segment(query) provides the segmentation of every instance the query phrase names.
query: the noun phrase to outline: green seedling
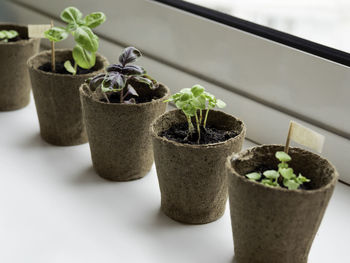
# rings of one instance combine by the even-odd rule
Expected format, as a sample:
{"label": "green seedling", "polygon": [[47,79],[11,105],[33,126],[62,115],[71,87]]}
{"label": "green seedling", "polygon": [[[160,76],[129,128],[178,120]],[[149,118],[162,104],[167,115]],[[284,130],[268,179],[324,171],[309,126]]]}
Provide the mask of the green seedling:
{"label": "green seedling", "polygon": [[293,190],[300,188],[303,183],[310,182],[310,179],[303,176],[299,173],[298,177],[295,173],[293,169],[289,167],[288,162],[293,159],[286,153],[282,151],[275,152],[275,156],[280,162],[278,165],[278,170],[268,170],[263,172],[262,174],[258,172],[254,172],[246,174],[246,176],[249,180],[258,181],[267,186],[274,187],[284,187]]}
{"label": "green seedling", "polygon": [[[192,87],[191,89],[187,88],[181,90],[180,92],[173,95],[167,100],[164,102],[174,102],[177,108],[182,110],[182,111],[186,117],[188,124],[188,137],[195,133],[195,129],[192,121],[192,117],[196,118],[195,119],[195,123],[198,136],[198,142],[199,144],[201,131],[200,129],[201,125],[205,130],[208,116],[210,110],[216,107],[223,108],[227,105],[221,100],[215,98],[215,96],[205,91],[205,88],[198,84]],[[203,111],[206,110],[205,115],[203,119]]]}
{"label": "green seedling", "polygon": [[[147,75],[145,70],[143,67],[135,65],[128,65],[131,63],[135,62],[138,58],[142,56],[141,52],[137,49],[133,47],[127,47],[122,53],[119,57],[119,64],[113,64],[109,65],[106,69],[107,73],[103,73],[96,76],[88,80],[91,90],[97,91],[101,91],[108,103],[109,101],[108,97],[114,93],[119,93],[120,99],[120,103],[131,104],[136,104],[135,97],[139,96],[137,92],[130,83],[141,83],[147,86],[151,89],[157,88],[157,81]],[[126,100],[127,95],[132,98]]]}
{"label": "green seedling", "polygon": [[73,66],[69,60],[65,61],[64,66],[66,70],[74,75],[77,73],[77,66],[84,69],[90,69],[95,65],[96,59],[96,55],[99,45],[99,39],[93,32],[91,29],[96,27],[105,22],[106,18],[105,14],[101,12],[95,12],[83,17],[82,13],[75,7],[68,7],[62,11],[60,16],[63,21],[67,23],[66,27],[53,27],[44,33],[46,38],[53,42],[58,42],[66,39],[71,34],[74,38],[76,44],[73,49],[72,54],[74,60],[74,64]]}
{"label": "green seedling", "polygon": [[13,30],[0,30],[0,42],[5,42],[5,43],[9,41],[10,39],[14,39],[15,38],[19,35],[17,31]]}

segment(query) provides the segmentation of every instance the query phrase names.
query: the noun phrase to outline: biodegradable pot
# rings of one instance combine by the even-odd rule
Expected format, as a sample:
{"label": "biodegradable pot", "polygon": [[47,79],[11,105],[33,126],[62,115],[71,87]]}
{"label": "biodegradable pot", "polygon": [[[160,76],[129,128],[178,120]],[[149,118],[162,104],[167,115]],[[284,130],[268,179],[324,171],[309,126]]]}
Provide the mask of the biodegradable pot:
{"label": "biodegradable pot", "polygon": [[194,145],[179,143],[158,135],[162,132],[179,123],[187,123],[185,116],[180,110],[174,110],[166,113],[159,117],[151,126],[151,131],[153,140],[154,154],[155,161],[161,196],[161,210],[168,216],[173,219],[184,223],[195,224],[202,224],[211,222],[216,220],[222,216],[224,212],[227,199],[227,187],[225,167],[225,162],[227,157],[234,152],[238,152],[241,150],[246,131],[244,123],[240,120],[232,116],[219,111],[210,110],[207,123],[220,129],[238,132],[237,136],[223,142],[203,145]]}
{"label": "biodegradable pot", "polygon": [[[19,109],[24,107],[30,102],[30,82],[28,70],[25,62],[32,56],[38,52],[40,44],[40,39],[24,39],[14,42],[0,43],[0,111],[7,111]],[[12,24],[4,24],[0,23],[0,30],[16,30],[21,38],[28,38],[28,30],[27,26],[16,25]]]}
{"label": "biodegradable pot", "polygon": [[237,263],[257,262],[262,263],[307,263],[309,251],[335,186],[338,176],[336,169],[330,162],[315,154],[299,148],[290,148],[289,153],[293,160],[288,163],[296,173],[300,173],[312,180],[308,185],[311,190],[290,190],[283,188],[272,188],[247,179],[244,174],[251,172],[264,165],[270,169],[276,169],[278,161],[275,157],[275,151],[283,151],[283,146],[277,145],[264,145],[242,152],[237,156],[229,157],[226,164],[228,175],[230,205],[235,257]]}
{"label": "biodegradable pot", "polygon": [[[107,59],[97,53],[96,58],[96,64],[92,73],[79,75],[63,74],[42,71],[38,68],[47,62],[51,62],[51,51],[44,51],[32,57],[28,60],[28,64],[32,85],[33,92],[40,126],[40,133],[43,139],[48,142],[55,145],[65,146],[76,145],[84,143],[88,140],[83,122],[80,98],[79,95],[79,88],[85,80],[98,74],[103,72],[108,63]],[[56,50],[56,61],[61,62],[72,58],[72,51],[68,49]]]}
{"label": "biodegradable pot", "polygon": [[134,104],[106,103],[96,99],[92,95],[87,85],[82,85],[80,92],[83,110],[83,114],[89,140],[91,155],[94,168],[99,175],[106,179],[116,181],[127,181],[142,178],[149,172],[153,163],[153,154],[150,134],[149,129],[151,123],[160,115],[165,112],[167,105],[164,101],[169,97],[170,93],[169,89],[161,83],[156,90],[152,90],[148,87],[134,84],[133,86],[137,91],[140,97],[150,93],[158,98],[149,102]]}

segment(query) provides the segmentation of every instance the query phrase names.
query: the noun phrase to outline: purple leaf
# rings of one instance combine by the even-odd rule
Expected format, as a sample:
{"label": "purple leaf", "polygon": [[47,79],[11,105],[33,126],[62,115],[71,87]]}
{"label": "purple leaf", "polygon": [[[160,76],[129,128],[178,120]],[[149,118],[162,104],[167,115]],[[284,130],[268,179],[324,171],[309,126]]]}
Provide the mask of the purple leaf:
{"label": "purple leaf", "polygon": [[91,78],[88,80],[90,88],[93,90],[95,90],[100,86],[104,79],[106,75],[107,74],[102,73],[95,76],[96,77]]}
{"label": "purple leaf", "polygon": [[153,81],[147,78],[139,76],[133,76],[132,79],[133,80],[139,83],[142,83],[148,86],[149,88],[154,89],[155,89],[155,87]]}
{"label": "purple leaf", "polygon": [[133,47],[128,47],[126,48],[125,48],[121,55],[119,57],[119,62],[124,66],[129,63],[136,61],[136,59],[142,56],[141,52],[137,49]]}
{"label": "purple leaf", "polygon": [[111,85],[113,89],[115,89],[120,90],[124,88],[126,84],[126,81],[125,76],[117,72],[110,72],[107,78]]}
{"label": "purple leaf", "polygon": [[112,64],[110,65],[106,68],[107,73],[108,72],[112,72],[114,71],[118,72],[121,72],[123,68],[121,65],[117,64]]}
{"label": "purple leaf", "polygon": [[127,65],[129,66],[125,66],[122,70],[121,73],[125,75],[130,75],[128,76],[133,75],[131,76],[136,75],[141,75],[146,73],[146,72],[143,67],[134,65]]}

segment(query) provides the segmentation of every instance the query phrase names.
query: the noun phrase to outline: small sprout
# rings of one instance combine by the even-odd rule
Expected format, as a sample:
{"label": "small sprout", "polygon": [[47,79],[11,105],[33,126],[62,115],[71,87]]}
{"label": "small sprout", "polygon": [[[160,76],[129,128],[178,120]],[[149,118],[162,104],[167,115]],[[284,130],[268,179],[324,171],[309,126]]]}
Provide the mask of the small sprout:
{"label": "small sprout", "polygon": [[291,161],[291,157],[286,153],[283,151],[278,151],[275,153],[275,157],[281,162],[287,162]]}
{"label": "small sprout", "polygon": [[[261,183],[267,186],[274,187],[279,187],[283,186],[291,190],[299,189],[302,184],[310,181],[311,180],[303,176],[299,173],[298,178],[293,169],[288,166],[287,162],[291,161],[292,159],[287,153],[279,151],[280,152],[276,152],[275,156],[280,162],[278,165],[278,171],[272,170],[268,170],[262,173],[265,178],[258,177],[254,177],[254,174],[261,175],[258,173],[254,172],[244,175],[251,180],[258,181],[261,179]],[[251,179],[256,178],[258,179]]]}
{"label": "small sprout", "polygon": [[277,171],[273,170],[268,170],[263,173],[263,174],[266,178],[271,179],[277,179],[279,177],[279,173]]}
{"label": "small sprout", "polygon": [[90,69],[95,65],[96,59],[96,55],[99,45],[99,39],[93,32],[91,29],[96,27],[105,22],[106,16],[101,12],[91,13],[84,18],[81,12],[76,7],[68,7],[61,12],[61,19],[67,23],[66,27],[53,27],[44,33],[46,38],[53,42],[58,42],[67,38],[71,33],[77,43],[73,49],[72,54],[74,61],[74,67],[69,60],[64,63],[66,70],[74,75],[77,73],[77,66],[84,69]]}
{"label": "small sprout", "polygon": [[19,35],[17,31],[13,30],[0,30],[0,42],[4,42],[5,43],[9,41],[7,40],[13,39],[17,37]]}
{"label": "small sprout", "polygon": [[247,177],[251,180],[256,181],[260,179],[261,178],[261,174],[256,172],[251,172],[253,173],[246,174],[246,178]]}
{"label": "small sprout", "polygon": [[[197,144],[200,140],[201,129],[201,125],[205,130],[209,111],[217,106],[221,109],[227,105],[222,101],[215,98],[215,96],[205,91],[204,87],[198,84],[192,87],[191,89],[187,88],[182,89],[180,92],[173,95],[167,100],[164,102],[174,102],[177,108],[182,110],[186,117],[188,124],[188,136],[192,135],[195,131],[193,123],[191,118],[194,117],[196,122],[196,130],[198,134]],[[206,113],[203,120],[203,110],[206,110]]]}
{"label": "small sprout", "polygon": [[293,179],[289,180],[288,179],[284,179],[283,182],[284,186],[288,188],[290,190],[295,190],[299,188],[300,184],[300,183]]}
{"label": "small sprout", "polygon": [[[140,66],[134,65],[129,64],[135,62],[138,58],[142,56],[141,52],[137,49],[133,47],[126,47],[122,53],[119,57],[119,64],[113,64],[109,65],[106,69],[107,73],[103,73],[96,76],[88,80],[91,89],[95,90],[99,89],[104,95],[108,102],[108,95],[115,93],[119,93],[120,99],[120,103],[131,104],[136,104],[135,97],[139,96],[136,90],[131,86],[130,82],[137,83],[142,83],[147,86],[151,89],[157,88],[157,81],[146,74],[146,72],[144,68]],[[128,95],[133,96],[133,97],[127,100],[125,100]]]}
{"label": "small sprout", "polygon": [[267,186],[274,187],[279,187],[278,183],[275,181],[274,181],[271,179],[265,178],[267,179],[264,179],[260,182],[263,184]]}
{"label": "small sprout", "polygon": [[289,180],[295,177],[295,176],[294,172],[292,168],[281,168],[280,167],[279,172],[282,176],[284,178]]}

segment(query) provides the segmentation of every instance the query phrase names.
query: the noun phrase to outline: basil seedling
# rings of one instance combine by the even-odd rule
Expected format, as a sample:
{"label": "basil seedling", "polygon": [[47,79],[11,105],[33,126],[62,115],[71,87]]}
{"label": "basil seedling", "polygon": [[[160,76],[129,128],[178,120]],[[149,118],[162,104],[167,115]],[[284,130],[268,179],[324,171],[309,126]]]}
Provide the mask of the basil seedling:
{"label": "basil seedling", "polygon": [[8,40],[13,39],[17,37],[19,35],[17,31],[13,30],[0,30],[0,42],[8,42]]}
{"label": "basil seedling", "polygon": [[[215,96],[205,91],[205,88],[198,84],[192,87],[191,89],[187,88],[181,90],[180,92],[173,95],[167,100],[165,102],[173,101],[178,109],[181,109],[185,115],[188,123],[188,134],[189,136],[195,132],[194,126],[192,123],[192,117],[195,117],[196,124],[196,128],[198,135],[198,144],[200,140],[200,127],[206,128],[207,119],[210,110],[216,107],[222,108],[227,105],[221,100],[215,98]],[[205,116],[203,120],[203,111],[206,110]]]}
{"label": "basil seedling", "polygon": [[147,75],[145,70],[143,67],[135,65],[128,65],[131,63],[135,62],[138,58],[142,56],[141,52],[137,49],[133,47],[126,47],[122,53],[119,57],[119,64],[113,64],[109,65],[106,69],[107,73],[100,74],[88,80],[91,90],[95,90],[100,89],[104,95],[107,101],[109,102],[108,95],[115,93],[119,93],[120,97],[120,103],[132,104],[137,103],[133,97],[127,100],[125,100],[128,95],[131,95],[135,97],[139,96],[137,92],[130,84],[130,82],[143,83],[151,89],[155,89],[157,86],[157,81]]}
{"label": "basil seedling", "polygon": [[95,65],[96,59],[96,55],[99,45],[99,39],[93,32],[91,29],[96,27],[105,22],[106,18],[105,14],[101,12],[95,12],[83,17],[82,13],[76,7],[69,7],[64,9],[60,16],[63,21],[67,23],[66,27],[53,27],[44,33],[46,38],[53,42],[58,42],[67,38],[71,33],[74,38],[76,43],[72,53],[74,61],[74,66],[68,59],[64,64],[65,69],[74,75],[77,73],[77,66],[78,66],[84,69],[90,69]]}
{"label": "basil seedling", "polygon": [[267,186],[274,187],[279,187],[283,186],[289,189],[293,189],[294,190],[299,188],[302,184],[306,182],[310,182],[310,179],[303,176],[299,173],[298,177],[295,173],[293,169],[289,167],[288,162],[293,159],[286,153],[282,151],[276,151],[275,156],[280,162],[278,165],[278,170],[267,170],[262,173],[254,172],[246,174],[246,177],[254,181],[259,181],[263,184]]}

